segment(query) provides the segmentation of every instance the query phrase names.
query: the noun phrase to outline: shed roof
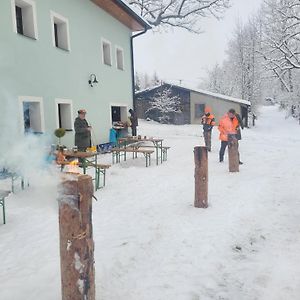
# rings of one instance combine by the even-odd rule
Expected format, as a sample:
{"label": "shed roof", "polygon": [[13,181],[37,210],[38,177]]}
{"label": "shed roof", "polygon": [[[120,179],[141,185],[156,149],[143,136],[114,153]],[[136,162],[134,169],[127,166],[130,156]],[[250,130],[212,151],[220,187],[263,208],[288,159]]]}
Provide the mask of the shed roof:
{"label": "shed roof", "polygon": [[133,31],[138,31],[150,29],[151,27],[148,22],[131,9],[128,5],[121,0],[90,0],[93,2],[108,13]]}
{"label": "shed roof", "polygon": [[[163,86],[166,85],[172,86],[177,88],[180,89],[188,91],[202,94],[215,97],[218,98],[228,101],[243,104],[249,106],[251,106],[251,102],[243,99],[240,99],[225,95],[208,91],[200,89],[192,88],[185,86],[177,85],[169,83],[164,83]],[[136,95],[139,95],[146,92],[151,91],[160,87],[161,85],[157,86],[156,86],[137,92]]]}

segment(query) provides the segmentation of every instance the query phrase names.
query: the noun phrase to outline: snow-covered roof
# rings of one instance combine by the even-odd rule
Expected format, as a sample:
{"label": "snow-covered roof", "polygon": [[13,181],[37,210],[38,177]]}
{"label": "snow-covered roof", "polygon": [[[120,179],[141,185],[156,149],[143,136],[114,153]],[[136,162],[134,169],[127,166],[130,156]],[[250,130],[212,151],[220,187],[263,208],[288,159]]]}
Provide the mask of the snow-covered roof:
{"label": "snow-covered roof", "polygon": [[[170,83],[165,82],[163,85],[169,85],[177,88],[195,92],[214,97],[226,100],[227,101],[243,104],[250,106],[251,106],[251,102],[243,99],[240,99],[229,96],[200,89],[192,87],[177,85]],[[142,93],[156,89],[162,85],[158,85],[150,88],[145,89],[136,93],[136,95],[138,95]]]}

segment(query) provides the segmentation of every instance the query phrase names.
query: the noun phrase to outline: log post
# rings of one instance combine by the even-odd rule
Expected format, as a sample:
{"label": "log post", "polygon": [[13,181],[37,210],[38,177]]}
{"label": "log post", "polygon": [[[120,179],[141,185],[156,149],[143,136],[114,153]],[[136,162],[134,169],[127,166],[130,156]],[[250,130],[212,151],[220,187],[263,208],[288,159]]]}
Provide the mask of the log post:
{"label": "log post", "polygon": [[239,172],[239,158],[238,145],[238,141],[234,135],[229,135],[228,140],[228,154],[229,168],[229,172]]}
{"label": "log post", "polygon": [[59,202],[59,220],[60,242],[61,273],[62,293],[62,300],[95,300],[94,248],[92,225],[92,202],[93,188],[92,179],[89,175],[66,174],[60,187]]}
{"label": "log post", "polygon": [[206,147],[195,146],[194,149],[195,171],[195,197],[194,206],[198,208],[207,208],[208,206],[208,152]]}

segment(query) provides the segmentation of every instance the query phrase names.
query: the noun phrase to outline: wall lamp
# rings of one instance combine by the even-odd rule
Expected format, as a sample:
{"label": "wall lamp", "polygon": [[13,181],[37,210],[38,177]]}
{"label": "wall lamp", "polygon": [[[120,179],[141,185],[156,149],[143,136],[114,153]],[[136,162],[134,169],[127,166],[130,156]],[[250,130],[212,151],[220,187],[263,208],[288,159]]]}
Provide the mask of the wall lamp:
{"label": "wall lamp", "polygon": [[89,78],[88,84],[89,83],[92,88],[96,82],[97,84],[98,82],[98,81],[95,74],[91,74]]}

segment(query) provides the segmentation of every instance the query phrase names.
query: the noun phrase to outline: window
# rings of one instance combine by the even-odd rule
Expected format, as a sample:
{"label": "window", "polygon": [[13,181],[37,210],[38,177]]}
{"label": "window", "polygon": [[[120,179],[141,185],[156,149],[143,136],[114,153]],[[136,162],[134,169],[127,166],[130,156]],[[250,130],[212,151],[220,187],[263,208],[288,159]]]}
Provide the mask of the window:
{"label": "window", "polygon": [[118,122],[126,122],[127,120],[127,106],[115,105],[111,105],[111,116],[112,124],[114,124]]}
{"label": "window", "polygon": [[72,101],[70,100],[65,100],[57,99],[56,102],[57,122],[57,127],[59,128],[63,128],[67,131],[72,131],[73,129],[73,124],[72,105]]}
{"label": "window", "polygon": [[122,70],[124,70],[124,60],[123,49],[122,49],[118,47],[116,47],[116,61],[117,69]]}
{"label": "window", "polygon": [[25,133],[36,133],[36,134],[45,132],[44,131],[44,122],[43,111],[42,102],[41,98],[29,97],[22,97],[20,100],[21,105],[21,109],[22,131]]}
{"label": "window", "polygon": [[204,112],[205,104],[195,104],[195,118],[201,118],[203,116]]}
{"label": "window", "polygon": [[103,63],[107,65],[112,66],[111,49],[111,43],[107,41],[103,40],[102,41],[102,55]]}
{"label": "window", "polygon": [[51,21],[52,31],[53,45],[58,48],[68,51],[70,51],[70,46],[69,29],[69,25],[68,20],[64,17],[54,12],[51,12]]}
{"label": "window", "polygon": [[37,33],[36,14],[35,3],[31,0],[12,0],[13,23],[14,27],[14,31],[19,34],[30,38],[37,39]]}

